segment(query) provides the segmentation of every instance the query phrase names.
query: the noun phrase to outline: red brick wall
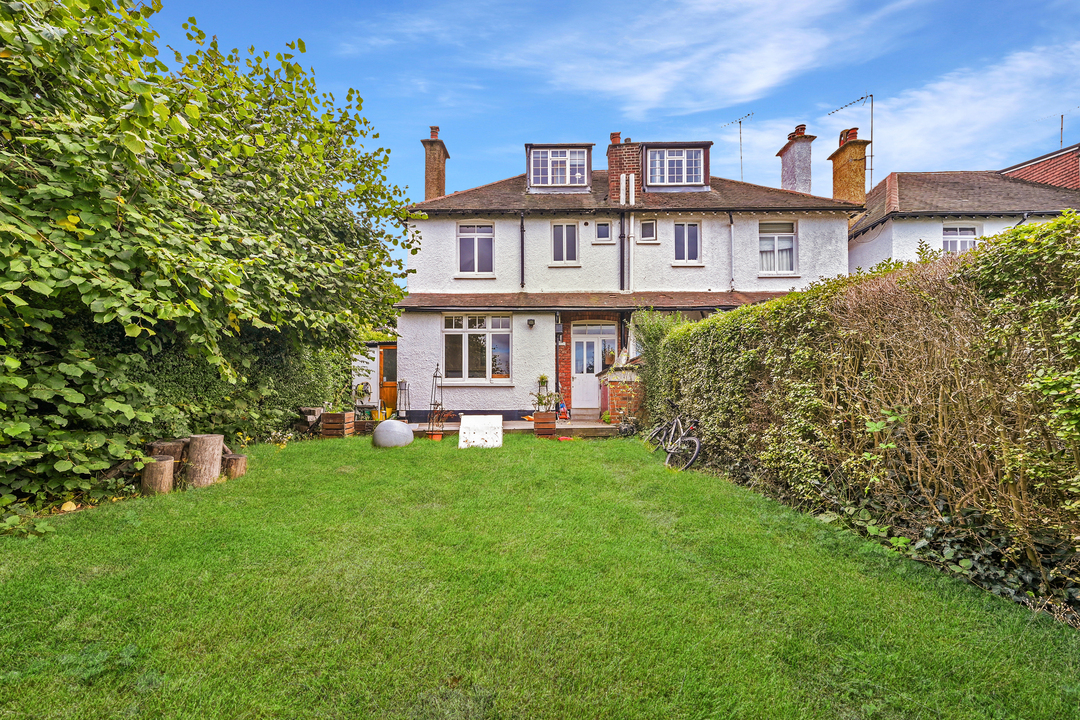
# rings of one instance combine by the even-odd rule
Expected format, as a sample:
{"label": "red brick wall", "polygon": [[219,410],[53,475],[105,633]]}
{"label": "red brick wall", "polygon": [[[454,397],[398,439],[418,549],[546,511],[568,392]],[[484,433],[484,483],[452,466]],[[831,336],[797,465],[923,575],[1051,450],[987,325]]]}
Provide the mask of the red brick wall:
{"label": "red brick wall", "polygon": [[611,381],[607,384],[608,396],[608,408],[612,422],[619,422],[629,417],[637,416],[640,409],[643,395],[640,382]]}
{"label": "red brick wall", "polygon": [[[616,205],[619,203],[620,193],[620,177],[622,173],[635,173],[635,200],[639,203],[643,201],[643,185],[641,151],[640,143],[625,142],[617,145],[609,145],[607,153],[608,163],[609,193],[609,202]],[[626,202],[629,202],[629,179],[628,177],[627,194]]]}
{"label": "red brick wall", "polygon": [[[593,320],[608,321],[618,323],[620,318],[618,312],[602,311],[575,311],[560,313],[560,318],[563,325],[563,342],[556,347],[558,372],[557,376],[558,386],[562,399],[568,408],[572,408],[571,385],[572,359],[572,323]],[[617,335],[617,344],[621,342],[621,331]],[[616,352],[621,352],[622,348],[620,344]]]}
{"label": "red brick wall", "polygon": [[1050,158],[1038,163],[1005,173],[1006,175],[1035,182],[1044,183],[1071,189],[1080,189],[1080,151],[1075,151]]}

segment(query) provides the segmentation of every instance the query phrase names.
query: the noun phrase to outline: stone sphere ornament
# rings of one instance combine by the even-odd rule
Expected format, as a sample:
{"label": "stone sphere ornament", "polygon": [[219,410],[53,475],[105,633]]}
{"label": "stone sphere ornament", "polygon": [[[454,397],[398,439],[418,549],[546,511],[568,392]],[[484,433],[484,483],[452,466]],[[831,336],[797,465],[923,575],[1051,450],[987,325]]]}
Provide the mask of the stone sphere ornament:
{"label": "stone sphere ornament", "polygon": [[385,420],[377,425],[373,434],[373,446],[378,447],[401,447],[406,446],[413,442],[413,432],[406,423],[395,420]]}

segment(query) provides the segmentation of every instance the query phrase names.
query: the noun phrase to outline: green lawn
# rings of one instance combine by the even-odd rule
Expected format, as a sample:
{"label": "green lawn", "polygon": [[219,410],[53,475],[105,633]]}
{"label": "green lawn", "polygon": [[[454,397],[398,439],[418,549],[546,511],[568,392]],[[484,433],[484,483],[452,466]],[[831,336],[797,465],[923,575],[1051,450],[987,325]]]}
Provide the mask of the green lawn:
{"label": "green lawn", "polygon": [[503,449],[458,451],[454,442],[419,441],[403,449],[374,450],[366,437],[254,448],[246,477],[198,491],[122,502],[58,519],[56,534],[39,543],[0,537],[0,718],[559,718],[1080,718],[1080,633],[909,561],[890,558],[882,549],[712,476],[668,471],[636,441],[554,442],[509,435]]}

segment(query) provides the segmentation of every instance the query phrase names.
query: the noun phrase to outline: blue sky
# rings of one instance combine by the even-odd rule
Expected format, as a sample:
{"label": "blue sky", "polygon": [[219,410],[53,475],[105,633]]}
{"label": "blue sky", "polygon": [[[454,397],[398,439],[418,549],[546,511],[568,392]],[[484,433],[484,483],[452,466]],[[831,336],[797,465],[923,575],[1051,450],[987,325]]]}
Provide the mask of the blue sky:
{"label": "blue sky", "polygon": [[670,0],[662,3],[505,0],[374,2],[221,2],[165,0],[165,9],[151,20],[165,44],[184,47],[182,24],[190,15],[226,46],[276,51],[299,36],[307,43],[302,64],[313,68],[320,87],[341,97],[352,86],[364,97],[364,113],[382,135],[374,142],[391,149],[390,179],[417,201],[423,196],[423,147],[429,125],[439,125],[451,156],[446,168],[448,193],[522,173],[525,142],[596,142],[595,166],[602,169],[609,132],[646,141],[713,140],[712,174],[739,179],[738,127],[727,123],[753,111],[742,130],[745,181],[778,187],[781,162],[774,155],[798,122],[814,135],[813,194],[831,195],[831,167],[826,160],[841,129],[858,125],[861,137],[869,137],[869,105],[858,104],[831,116],[828,112],[867,93],[875,94],[874,183],[892,171],[997,169],[1058,148],[1060,115],[1065,112],[1065,145],[1080,142],[1080,4],[1074,0],[971,2],[967,0],[819,1],[767,0]]}

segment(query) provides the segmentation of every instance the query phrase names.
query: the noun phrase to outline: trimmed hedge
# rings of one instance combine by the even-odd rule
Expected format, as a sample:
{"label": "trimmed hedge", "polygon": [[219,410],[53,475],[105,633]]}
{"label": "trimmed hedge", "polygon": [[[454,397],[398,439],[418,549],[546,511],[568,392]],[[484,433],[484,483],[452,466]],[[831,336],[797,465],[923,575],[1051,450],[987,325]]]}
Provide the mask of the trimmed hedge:
{"label": "trimmed hedge", "polygon": [[1077,547],[1080,523],[1080,218],[1069,212],[1054,222],[1017,228],[987,241],[965,256],[934,257],[912,265],[886,264],[870,272],[821,282],[798,294],[658,332],[653,315],[641,315],[636,321],[664,339],[645,355],[647,392],[653,409],[672,399],[683,413],[698,418],[704,461],[740,482],[832,521],[846,521],[912,555],[948,567],[996,593],[1020,600],[1036,595],[1080,608]]}

